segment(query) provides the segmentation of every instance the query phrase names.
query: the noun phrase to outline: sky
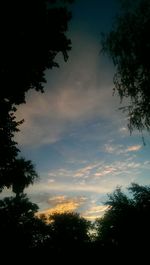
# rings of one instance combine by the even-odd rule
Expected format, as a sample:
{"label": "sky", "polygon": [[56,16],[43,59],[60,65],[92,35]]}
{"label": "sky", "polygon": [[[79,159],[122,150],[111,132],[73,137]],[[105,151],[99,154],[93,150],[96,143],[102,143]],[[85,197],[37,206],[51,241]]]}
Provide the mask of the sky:
{"label": "sky", "polygon": [[72,13],[73,17],[69,25],[69,30],[67,34],[72,39],[72,49],[69,55],[69,59],[67,63],[63,62],[61,54],[57,56],[56,60],[60,63],[60,68],[53,68],[53,70],[46,71],[46,76],[47,82],[44,89],[46,93],[42,94],[32,91],[27,94],[26,104],[20,106],[17,112],[17,119],[25,118],[25,122],[20,127],[21,131],[18,133],[17,138],[22,154],[27,159],[32,160],[39,175],[39,180],[27,189],[25,191],[33,202],[37,203],[40,212],[48,214],[55,212],[62,212],[68,210],[78,212],[87,219],[92,220],[103,215],[107,207],[104,203],[108,199],[107,194],[113,192],[116,187],[120,186],[124,189],[134,182],[144,185],[150,185],[149,177],[150,163],[150,137],[145,134],[146,145],[144,147],[141,136],[136,130],[131,136],[127,128],[127,120],[124,114],[119,111],[120,103],[120,99],[117,95],[113,96],[113,75],[115,71],[114,67],[109,58],[100,53],[101,47],[101,32],[106,32],[110,30],[113,22],[113,18],[118,10],[118,3],[114,0],[107,0],[103,1],[95,0],[77,0],[72,6]]}

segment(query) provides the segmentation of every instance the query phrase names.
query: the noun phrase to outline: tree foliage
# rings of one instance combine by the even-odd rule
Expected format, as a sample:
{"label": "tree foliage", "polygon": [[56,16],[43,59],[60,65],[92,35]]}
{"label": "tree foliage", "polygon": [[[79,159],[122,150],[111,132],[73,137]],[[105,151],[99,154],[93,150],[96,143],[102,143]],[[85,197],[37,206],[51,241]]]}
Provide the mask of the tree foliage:
{"label": "tree foliage", "polygon": [[127,113],[128,121],[128,126],[131,132],[135,129],[142,131],[144,129],[150,130],[150,55],[150,41],[149,37],[150,33],[150,0],[137,0],[135,1],[122,1],[123,7],[120,15],[116,19],[113,27],[111,31],[104,37],[102,42],[103,46],[103,51],[111,57],[116,68],[116,73],[114,76],[114,80],[115,90],[120,95],[121,102],[127,97],[128,103],[120,109]]}
{"label": "tree foliage", "polygon": [[1,243],[2,241],[1,248],[3,249],[2,253],[7,250],[9,252],[12,248],[12,252],[15,251],[14,256],[16,253],[16,251],[25,251],[29,248],[31,248],[33,244],[34,222],[34,215],[38,208],[37,205],[36,205],[32,203],[27,199],[25,195],[20,195],[22,196],[12,197],[7,197],[3,200],[0,200],[0,225]]}
{"label": "tree foliage", "polygon": [[[150,224],[150,187],[146,186],[141,186],[137,184],[132,184],[129,188],[130,194],[132,195],[128,196],[122,192],[120,188],[117,188],[114,193],[109,196],[109,199],[106,204],[108,204],[109,208],[104,215],[102,219],[97,219],[96,223],[97,231],[97,239],[104,245],[105,249],[110,250],[117,255],[115,256],[119,258],[119,253],[126,253],[126,258],[135,257],[135,260],[139,258],[143,257],[143,260],[148,258],[148,254],[150,231],[149,222]],[[136,253],[133,251],[136,250]]]}
{"label": "tree foliage", "polygon": [[23,256],[23,259],[27,262],[31,257],[38,261],[38,257],[42,257],[43,250],[45,247],[47,241],[49,237],[49,228],[47,224],[44,219],[40,219],[36,217],[36,213],[38,209],[38,206],[30,201],[25,194],[21,194],[14,197],[7,197],[0,201],[0,220],[1,250],[1,258],[6,260],[10,258],[11,263],[15,259],[15,263],[19,264]]}
{"label": "tree foliage", "polygon": [[14,112],[14,108],[9,102],[4,100],[0,100],[0,190],[4,189],[4,185],[9,186],[8,174],[9,169],[12,168],[12,164],[14,163],[16,157],[17,157],[19,150],[16,145],[16,143],[14,140],[14,136],[17,131],[18,131],[18,127],[21,122],[17,122],[15,119]]}
{"label": "tree foliage", "polygon": [[35,178],[36,179],[37,178],[37,174],[34,169],[34,167],[31,162],[19,157],[18,154],[19,154],[19,150],[17,146],[17,144],[14,140],[14,137],[15,133],[19,131],[18,126],[24,121],[19,121],[18,123],[15,119],[15,114],[16,109],[9,101],[5,100],[1,100],[0,103],[0,147],[1,145],[0,152],[0,191],[2,191],[5,186],[9,189],[12,185],[12,188],[15,193],[19,193],[23,192],[24,188],[28,186],[31,182],[32,185]]}
{"label": "tree foliage", "polygon": [[58,241],[57,242],[58,245],[60,243],[62,247],[68,246],[68,247],[72,244],[77,247],[78,246],[88,241],[89,239],[88,234],[90,222],[85,219],[78,214],[76,213],[70,212],[66,212],[61,214],[57,213],[50,215],[50,225],[52,232],[54,241]]}
{"label": "tree foliage", "polygon": [[19,149],[14,139],[15,133],[19,131],[18,126],[24,121],[16,121],[15,113],[16,107],[12,105],[9,101],[5,99],[0,101],[0,111],[1,109],[0,116],[0,147],[1,145],[0,152],[0,192],[6,187],[8,188],[12,187],[13,192],[17,194],[23,192],[24,188],[28,186],[29,184],[33,184],[34,181],[38,176],[31,161],[23,159],[19,155]]}
{"label": "tree foliage", "polygon": [[[45,82],[44,71],[48,68],[59,65],[55,61],[56,55],[61,51],[66,61],[68,57],[67,53],[71,47],[71,43],[65,34],[68,28],[68,22],[71,17],[70,13],[66,7],[61,4],[64,1],[32,0],[14,1],[8,0],[10,1],[1,1],[0,8],[0,20],[1,42],[1,48],[0,55],[1,59],[0,64],[0,75],[1,85],[0,98],[4,98],[15,104],[19,104],[25,101],[25,92],[33,88],[39,91],[43,91],[43,82]],[[58,3],[56,7],[53,2]]]}
{"label": "tree foliage", "polygon": [[25,98],[26,92],[32,89],[43,92],[43,85],[45,81],[45,70],[58,65],[55,59],[56,55],[60,52],[62,53],[65,61],[68,59],[68,52],[71,48],[71,42],[66,33],[71,15],[66,4],[73,1],[64,0],[34,0],[12,1],[10,0],[6,1],[2,0],[0,4],[0,30],[1,34],[0,65],[0,80],[1,84],[0,95],[0,177],[0,191],[2,191],[5,186],[9,188],[12,187],[14,192],[19,193],[23,191],[23,189],[31,183],[32,184],[37,175],[31,162],[19,157],[19,149],[14,139],[15,133],[19,131],[19,126],[23,121],[16,121],[16,115],[17,105],[25,102]]}
{"label": "tree foliage", "polygon": [[48,230],[47,239],[44,243],[43,248],[44,253],[46,254],[45,252],[51,253],[51,258],[52,256],[55,260],[57,264],[58,261],[63,261],[68,264],[70,264],[70,256],[74,257],[74,261],[78,261],[87,254],[86,252],[90,243],[89,231],[90,227],[90,222],[85,219],[78,214],[79,213],[70,212],[67,212],[63,213],[57,213],[50,215],[49,219],[51,223],[47,224]]}

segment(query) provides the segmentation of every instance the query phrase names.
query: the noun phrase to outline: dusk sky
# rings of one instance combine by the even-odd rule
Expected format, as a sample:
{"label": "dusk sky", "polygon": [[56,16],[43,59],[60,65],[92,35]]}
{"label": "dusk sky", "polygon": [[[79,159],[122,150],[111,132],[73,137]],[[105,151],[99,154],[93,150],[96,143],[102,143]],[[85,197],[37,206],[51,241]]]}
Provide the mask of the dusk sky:
{"label": "dusk sky", "polygon": [[113,95],[113,80],[114,68],[108,57],[100,54],[101,47],[100,40],[101,32],[107,32],[112,27],[112,20],[117,11],[117,1],[113,0],[107,0],[103,1],[95,0],[76,0],[72,7],[72,13],[73,17],[69,25],[68,35],[72,41],[72,49],[69,55],[69,59],[67,63],[63,62],[62,55],[58,56],[56,60],[60,63],[60,68],[55,68],[46,72],[47,81],[44,94],[33,92],[28,93],[27,98],[27,103],[19,107],[17,114],[18,119],[24,118],[25,122],[20,127],[21,131],[17,137],[23,156],[27,159],[32,160],[40,177],[38,181],[28,188],[26,191],[33,202],[37,203],[41,212],[51,213],[55,211],[73,210],[80,213],[85,217],[91,220],[101,216],[106,208],[104,204],[107,198],[107,194],[113,191],[117,186],[128,187],[132,181],[141,184],[150,184],[149,178],[150,162],[150,136],[145,135],[146,146],[144,146],[140,135],[136,130],[131,136],[127,128],[127,122],[126,117],[117,109],[121,106],[119,97]]}

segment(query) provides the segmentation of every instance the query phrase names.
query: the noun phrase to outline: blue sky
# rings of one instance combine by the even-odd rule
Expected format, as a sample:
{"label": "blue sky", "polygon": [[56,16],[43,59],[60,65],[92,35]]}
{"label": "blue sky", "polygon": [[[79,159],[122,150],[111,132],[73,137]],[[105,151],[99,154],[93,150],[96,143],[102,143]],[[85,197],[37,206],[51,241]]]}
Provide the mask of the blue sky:
{"label": "blue sky", "polygon": [[149,180],[150,160],[149,156],[150,150],[150,137],[145,134],[146,146],[144,146],[140,135],[136,131],[130,136],[127,126],[127,122],[126,118],[118,109],[120,106],[120,101],[117,95],[112,97],[113,89],[113,81],[114,67],[109,59],[100,54],[100,32],[110,30],[112,23],[112,19],[117,11],[117,4],[115,0],[108,0],[102,1],[94,0],[88,1],[76,0],[72,7],[73,17],[69,27],[68,35],[72,41],[72,50],[69,54],[69,59],[67,63],[64,63],[60,54],[57,59],[61,67],[46,72],[47,83],[45,86],[45,93],[41,94],[33,91],[27,94],[27,103],[19,107],[17,114],[18,119],[24,118],[26,122],[20,127],[21,131],[17,136],[17,140],[22,151],[22,155],[28,159],[32,160],[35,165],[40,178],[34,185],[29,187],[26,191],[33,202],[37,203],[41,212],[50,213],[54,211],[74,210],[81,213],[85,217],[91,220],[102,215],[106,208],[103,204],[107,198],[107,194],[113,191],[117,186],[128,187],[132,181],[141,184],[149,184]]}

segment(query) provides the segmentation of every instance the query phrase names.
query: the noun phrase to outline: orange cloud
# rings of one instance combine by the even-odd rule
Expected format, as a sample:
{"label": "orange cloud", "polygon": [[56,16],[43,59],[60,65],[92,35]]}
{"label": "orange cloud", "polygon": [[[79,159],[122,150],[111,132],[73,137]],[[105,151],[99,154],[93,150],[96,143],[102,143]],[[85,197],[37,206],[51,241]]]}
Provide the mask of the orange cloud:
{"label": "orange cloud", "polygon": [[44,214],[44,215],[48,216],[55,213],[62,213],[71,211],[75,211],[79,206],[79,203],[73,202],[66,202],[59,204],[52,208],[47,209],[38,213],[38,215]]}
{"label": "orange cloud", "polygon": [[45,215],[48,220],[49,216],[55,213],[61,213],[59,214],[66,212],[71,212],[75,211],[84,203],[86,199],[85,197],[73,198],[66,198],[65,196],[61,195],[60,196],[56,196],[49,199],[48,202],[51,206],[51,207],[42,211],[39,211],[36,216]]}
{"label": "orange cloud", "polygon": [[140,150],[142,146],[140,145],[134,145],[129,147],[128,146],[127,151],[132,152],[132,151],[136,151]]}

